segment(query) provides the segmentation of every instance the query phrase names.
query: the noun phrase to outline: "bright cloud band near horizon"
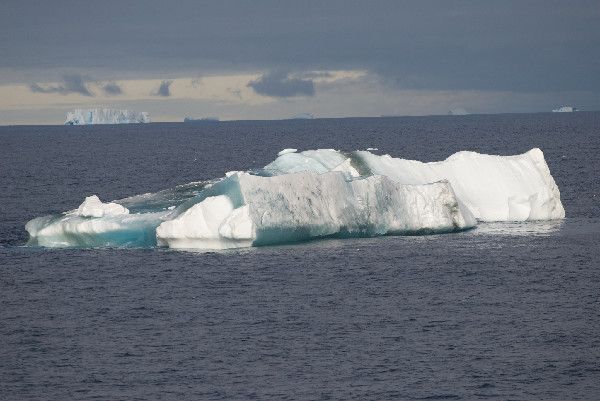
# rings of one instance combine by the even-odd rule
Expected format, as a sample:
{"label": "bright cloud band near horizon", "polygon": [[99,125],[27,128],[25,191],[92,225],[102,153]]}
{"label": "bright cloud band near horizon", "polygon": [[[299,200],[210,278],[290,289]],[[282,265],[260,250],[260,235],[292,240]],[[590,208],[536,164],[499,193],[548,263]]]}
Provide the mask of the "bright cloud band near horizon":
{"label": "bright cloud band near horizon", "polygon": [[600,8],[595,1],[464,2],[332,1],[285,2],[263,0],[250,3],[234,1],[202,2],[183,0],[174,6],[159,0],[104,1],[101,7],[75,7],[67,0],[39,3],[8,0],[1,5],[0,20],[0,124],[59,124],[69,108],[103,105],[149,111],[155,121],[179,121],[185,116],[218,116],[222,119],[278,119],[306,113],[321,117],[446,114],[449,110],[458,109],[473,113],[538,112],[569,104],[584,110],[600,110]]}

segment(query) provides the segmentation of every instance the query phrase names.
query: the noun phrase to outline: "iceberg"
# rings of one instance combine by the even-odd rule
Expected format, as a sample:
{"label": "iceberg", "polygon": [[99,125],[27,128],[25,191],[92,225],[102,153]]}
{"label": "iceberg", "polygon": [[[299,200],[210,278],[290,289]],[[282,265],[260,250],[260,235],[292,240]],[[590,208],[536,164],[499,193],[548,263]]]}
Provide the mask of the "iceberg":
{"label": "iceberg", "polygon": [[552,112],[559,113],[569,112],[573,112],[578,111],[577,108],[576,108],[572,106],[562,106],[555,109],[553,109]]}
{"label": "iceberg", "polygon": [[26,224],[26,229],[30,236],[29,244],[48,247],[112,247],[152,245],[156,243],[155,236],[155,230],[167,212],[131,214],[128,209],[114,202],[102,203],[96,195],[86,198],[82,204],[76,209],[57,216],[46,216],[33,219]]}
{"label": "iceberg", "polygon": [[448,111],[448,115],[455,116],[463,116],[471,114],[465,109],[460,107],[459,108],[455,108]]}
{"label": "iceberg", "polygon": [[561,219],[565,216],[559,192],[539,148],[517,156],[496,156],[460,151],[443,161],[428,163],[376,155],[367,151],[343,152],[332,149],[311,150],[299,152],[295,149],[284,149],[273,162],[258,170],[229,172],[222,178],[207,182],[190,183],[171,189],[104,203],[96,195],[87,197],[78,208],[61,214],[35,218],[25,225],[31,239],[28,244],[51,247],[168,247],[178,249],[222,249],[295,242],[330,237],[367,237],[383,235],[425,234],[454,232],[472,228],[480,221],[520,221]]}
{"label": "iceberg", "polygon": [[193,123],[212,122],[218,122],[220,121],[219,117],[211,116],[207,117],[197,118],[189,117],[185,117],[183,121],[183,122],[188,123]]}
{"label": "iceberg", "polygon": [[357,151],[348,154],[330,149],[283,154],[264,168],[264,174],[275,175],[287,174],[299,171],[311,171],[321,173],[328,171],[342,171],[349,177],[376,175],[383,175],[399,183],[417,185],[446,180],[452,185],[457,197],[479,221],[514,221],[547,220],[564,218],[565,212],[560,199],[560,193],[547,165],[542,150],[535,148],[521,155],[511,156],[499,156],[480,154],[475,152],[463,151],[454,154],[443,161],[427,163],[406,159],[394,158],[389,155],[376,155],[367,151]]}
{"label": "iceberg", "polygon": [[65,125],[80,125],[103,124],[117,124],[140,123],[151,123],[148,112],[135,112],[127,110],[109,109],[75,109],[75,110],[67,113],[66,118]]}
{"label": "iceberg", "polygon": [[341,171],[322,174],[304,172],[271,177],[264,177],[243,173],[236,173],[212,187],[207,198],[193,206],[176,218],[162,223],[157,229],[158,244],[175,248],[224,248],[266,244],[287,243],[325,237],[363,237],[390,234],[411,234],[455,231],[475,226],[475,218],[459,204],[449,183],[445,181],[423,185],[401,185],[384,176],[373,176],[348,180]]}
{"label": "iceberg", "polygon": [[315,119],[315,118],[314,114],[310,113],[300,113],[295,115],[290,119]]}

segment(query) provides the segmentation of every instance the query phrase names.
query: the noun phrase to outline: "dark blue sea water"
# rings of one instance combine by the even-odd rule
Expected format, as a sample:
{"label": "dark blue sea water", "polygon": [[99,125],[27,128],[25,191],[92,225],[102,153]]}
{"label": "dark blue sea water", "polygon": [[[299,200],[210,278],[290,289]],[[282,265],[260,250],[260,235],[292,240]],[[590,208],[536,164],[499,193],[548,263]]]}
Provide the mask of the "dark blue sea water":
{"label": "dark blue sea water", "polygon": [[[445,117],[347,119],[71,127],[54,126],[0,127],[0,400],[134,399],[197,400],[223,399],[300,400],[480,399],[517,400],[600,399],[600,113],[582,113]],[[221,176],[227,171],[264,166],[284,147],[356,149],[375,147],[394,156],[429,161],[442,159],[461,149],[497,154],[515,154],[540,146],[560,189],[568,218],[561,222],[517,224],[483,224],[471,231],[441,235],[317,241],[300,244],[206,253],[181,252],[162,249],[47,249],[22,247],[27,239],[23,226],[30,218],[75,208],[91,193],[109,200]]]}

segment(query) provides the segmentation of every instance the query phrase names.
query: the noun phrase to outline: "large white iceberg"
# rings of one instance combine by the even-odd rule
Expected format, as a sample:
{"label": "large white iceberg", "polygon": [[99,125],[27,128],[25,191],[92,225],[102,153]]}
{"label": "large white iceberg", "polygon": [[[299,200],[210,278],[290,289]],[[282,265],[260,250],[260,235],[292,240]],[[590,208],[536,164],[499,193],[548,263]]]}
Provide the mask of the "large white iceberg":
{"label": "large white iceberg", "polygon": [[281,151],[278,158],[263,168],[252,172],[229,172],[224,178],[204,183],[193,183],[152,194],[146,194],[104,204],[97,196],[88,197],[77,209],[58,215],[36,218],[27,223],[26,228],[30,235],[30,244],[53,247],[68,246],[96,247],[101,246],[166,246],[174,248],[215,249],[293,242],[326,237],[357,237],[386,235],[439,233],[463,230],[475,226],[478,221],[520,221],[561,219],[565,214],[558,189],[538,148],[518,156],[493,156],[461,151],[440,162],[427,163],[377,155],[364,151],[346,153],[330,149],[297,152],[294,148]]}
{"label": "large white iceberg", "polygon": [[103,124],[116,124],[139,123],[150,123],[150,118],[148,112],[136,112],[127,110],[111,109],[97,109],[76,109],[73,111],[67,113],[66,118],[65,125],[80,125]]}
{"label": "large white iceberg", "polygon": [[312,171],[320,173],[328,171],[344,171],[348,176],[369,175],[384,175],[401,184],[424,184],[444,180],[449,181],[458,198],[479,221],[516,221],[560,219],[566,215],[561,202],[559,189],[551,175],[541,150],[535,148],[521,155],[511,156],[496,156],[464,151],[453,154],[444,161],[427,163],[411,160],[376,155],[367,151],[359,151],[346,154],[332,149],[282,154],[274,161],[265,167],[265,171],[274,175],[287,174],[300,171]]}

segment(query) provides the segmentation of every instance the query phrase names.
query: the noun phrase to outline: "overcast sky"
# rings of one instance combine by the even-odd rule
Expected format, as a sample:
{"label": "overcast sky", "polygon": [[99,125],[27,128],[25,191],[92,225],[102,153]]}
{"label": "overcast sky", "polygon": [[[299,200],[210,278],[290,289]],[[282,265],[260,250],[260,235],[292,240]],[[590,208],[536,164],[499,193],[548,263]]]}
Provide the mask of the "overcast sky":
{"label": "overcast sky", "polygon": [[99,1],[95,2],[3,0],[0,5],[0,124],[27,123],[61,123],[68,108],[100,106],[122,107],[150,112],[154,120],[180,120],[188,114],[195,117],[218,116],[224,119],[251,118],[284,118],[307,112],[319,117],[343,116],[444,114],[455,108],[477,113],[546,111],[566,103],[587,110],[600,110],[600,2],[594,1],[310,1]]}

